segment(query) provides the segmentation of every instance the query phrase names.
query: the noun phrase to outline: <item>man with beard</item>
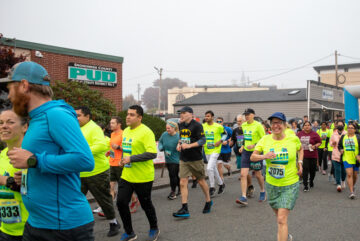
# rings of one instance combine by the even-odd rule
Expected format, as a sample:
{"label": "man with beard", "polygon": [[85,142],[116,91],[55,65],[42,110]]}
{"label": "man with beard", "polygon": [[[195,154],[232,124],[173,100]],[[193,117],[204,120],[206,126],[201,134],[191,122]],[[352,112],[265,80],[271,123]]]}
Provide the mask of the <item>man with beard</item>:
{"label": "man with beard", "polygon": [[89,147],[80,130],[74,109],[62,100],[52,101],[52,90],[49,85],[50,79],[46,70],[39,64],[32,62],[23,62],[13,66],[8,79],[2,79],[1,82],[6,82],[9,93],[8,97],[14,106],[14,111],[21,116],[30,116],[29,128],[23,140],[21,148],[15,148],[7,153],[11,163],[15,168],[24,169],[16,174],[16,180],[21,186],[22,199],[29,213],[29,217],[25,226],[23,237],[24,241],[37,240],[51,241],[56,240],[83,240],[90,241],[94,240],[93,231],[94,221],[91,210],[86,198],[80,191],[80,181],[79,172],[90,171],[94,168],[94,161]]}

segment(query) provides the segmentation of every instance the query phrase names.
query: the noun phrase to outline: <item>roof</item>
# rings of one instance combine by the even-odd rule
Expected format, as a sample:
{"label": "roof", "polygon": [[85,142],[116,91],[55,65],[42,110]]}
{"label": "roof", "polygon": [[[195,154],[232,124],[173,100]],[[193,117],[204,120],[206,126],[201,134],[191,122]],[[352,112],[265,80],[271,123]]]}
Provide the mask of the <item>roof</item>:
{"label": "roof", "polygon": [[344,105],[343,103],[333,102],[326,101],[314,99],[311,99],[311,101],[313,101],[323,106],[325,110],[326,109],[343,110],[344,110]]}
{"label": "roof", "polygon": [[[333,70],[335,69],[335,65],[327,65],[323,66],[315,66],[313,67],[315,71],[319,72],[318,73],[323,70]],[[338,69],[353,68],[360,68],[360,63],[351,63],[349,64],[342,64],[338,65]]]}
{"label": "roof", "polygon": [[116,56],[97,53],[73,49],[54,46],[31,42],[21,40],[6,38],[2,37],[4,38],[0,38],[0,45],[2,45],[19,48],[34,50],[43,51],[60,54],[81,57],[95,59],[108,61],[112,62],[123,63],[123,57]]}
{"label": "roof", "polygon": [[[206,92],[200,93],[175,104],[173,106],[196,105],[222,104],[239,103],[267,102],[295,101],[302,101],[307,100],[306,95],[306,88],[299,88],[295,89],[278,89],[264,90],[252,91],[230,92]],[[288,94],[293,91],[299,91],[298,93],[291,95]]]}

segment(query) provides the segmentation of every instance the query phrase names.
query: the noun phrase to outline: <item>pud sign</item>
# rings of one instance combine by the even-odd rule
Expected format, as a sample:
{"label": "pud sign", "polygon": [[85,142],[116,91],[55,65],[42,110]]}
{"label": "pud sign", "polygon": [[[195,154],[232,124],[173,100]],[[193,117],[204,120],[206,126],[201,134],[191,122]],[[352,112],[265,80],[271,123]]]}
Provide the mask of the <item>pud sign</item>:
{"label": "pud sign", "polygon": [[100,66],[89,65],[76,63],[68,63],[68,77],[69,81],[73,81],[85,83],[89,85],[104,86],[115,87],[117,84],[117,71],[115,68]]}

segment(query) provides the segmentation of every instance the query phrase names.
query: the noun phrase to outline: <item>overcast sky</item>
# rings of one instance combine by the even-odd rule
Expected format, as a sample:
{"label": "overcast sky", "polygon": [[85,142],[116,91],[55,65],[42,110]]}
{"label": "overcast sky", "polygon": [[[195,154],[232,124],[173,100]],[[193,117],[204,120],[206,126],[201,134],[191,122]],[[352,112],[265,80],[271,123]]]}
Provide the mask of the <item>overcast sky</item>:
{"label": "overcast sky", "polygon": [[[75,0],[50,1],[46,0],[1,0],[0,32],[6,37],[46,44],[124,57],[123,70],[123,96],[133,93],[137,97],[137,83],[141,84],[142,91],[151,85],[158,76],[153,66],[164,68],[164,77],[179,78],[190,85],[201,84],[230,84],[241,79],[242,71],[252,80],[264,84],[276,84],[280,88],[305,87],[307,79],[316,79],[317,75],[311,66],[334,64],[334,56],[330,56],[336,49],[341,54],[355,58],[339,57],[339,63],[360,62],[360,13],[360,1],[310,0],[293,1],[289,0],[223,0],[219,1],[207,0],[122,0],[115,1]],[[307,64],[308,66],[292,72],[263,80],[265,78]],[[320,62],[311,63],[323,58]]]}

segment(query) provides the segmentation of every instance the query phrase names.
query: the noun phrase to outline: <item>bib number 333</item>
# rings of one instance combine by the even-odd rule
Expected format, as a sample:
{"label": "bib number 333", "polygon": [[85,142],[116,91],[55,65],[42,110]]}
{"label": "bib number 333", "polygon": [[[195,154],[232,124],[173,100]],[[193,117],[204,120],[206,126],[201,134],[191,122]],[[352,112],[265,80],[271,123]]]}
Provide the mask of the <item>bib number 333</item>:
{"label": "bib number 333", "polygon": [[10,200],[6,201],[1,201],[0,204],[0,211],[1,221],[8,224],[16,223],[20,223],[21,222],[20,207],[19,202],[16,200]]}

